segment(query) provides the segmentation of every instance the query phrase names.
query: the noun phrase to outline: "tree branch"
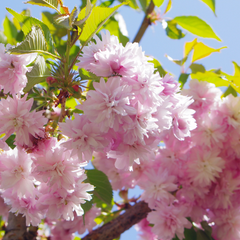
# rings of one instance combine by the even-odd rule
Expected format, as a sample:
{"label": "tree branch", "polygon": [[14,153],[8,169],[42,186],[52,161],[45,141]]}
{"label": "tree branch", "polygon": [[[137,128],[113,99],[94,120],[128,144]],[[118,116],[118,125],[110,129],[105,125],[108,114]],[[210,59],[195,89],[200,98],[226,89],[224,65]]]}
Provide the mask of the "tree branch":
{"label": "tree branch", "polygon": [[139,43],[143,36],[145,32],[149,25],[151,25],[150,18],[149,20],[148,15],[152,13],[154,9],[155,6],[152,0],[151,1],[149,5],[144,18],[140,28],[133,41],[133,42],[137,42]]}
{"label": "tree branch", "polygon": [[151,210],[148,206],[148,204],[143,201],[140,201],[128,209],[121,215],[97,229],[91,232],[81,240],[111,240],[120,236],[120,234],[124,232],[135,224],[139,222],[143,219],[147,217],[147,215]]}
{"label": "tree branch", "polygon": [[3,240],[24,240],[24,235],[27,229],[26,228],[26,221],[25,216],[24,218],[22,214],[18,214],[17,217],[14,213],[10,212],[9,212],[7,229],[5,235],[4,234]]}

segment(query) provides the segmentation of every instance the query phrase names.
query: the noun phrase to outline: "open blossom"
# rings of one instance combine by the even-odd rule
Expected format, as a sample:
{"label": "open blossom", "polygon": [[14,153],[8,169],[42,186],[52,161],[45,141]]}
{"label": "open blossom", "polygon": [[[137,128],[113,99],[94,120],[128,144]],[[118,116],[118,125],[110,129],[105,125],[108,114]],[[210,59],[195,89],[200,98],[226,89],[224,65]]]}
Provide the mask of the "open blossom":
{"label": "open blossom", "polygon": [[39,112],[34,111],[30,112],[33,103],[33,99],[26,100],[27,96],[26,94],[22,99],[14,95],[13,98],[9,97],[6,99],[1,99],[0,104],[0,134],[5,133],[6,135],[3,140],[6,140],[11,134],[16,133],[15,144],[24,147],[32,147],[33,145],[31,140],[31,136],[38,138],[44,137],[45,133],[43,127],[45,123],[46,125],[47,119],[42,115],[44,111],[37,111]]}
{"label": "open blossom", "polygon": [[27,80],[26,73],[29,69],[29,68],[25,66],[29,64],[36,58],[36,54],[12,55],[14,54],[5,53],[5,49],[4,44],[0,43],[0,90],[3,89],[4,93],[6,93],[10,92],[11,94],[15,94],[21,92],[26,85],[27,84]]}
{"label": "open blossom", "polygon": [[109,78],[107,82],[101,77],[100,83],[94,82],[93,85],[96,91],[92,90],[88,91],[87,96],[87,100],[81,105],[79,107],[92,123],[93,122],[99,124],[100,130],[103,132],[108,132],[109,128],[113,128],[117,132],[122,124],[127,124],[131,123],[131,118],[128,116],[135,114],[136,111],[134,107],[130,105],[130,100],[132,96],[131,90],[133,89],[129,86],[123,85],[122,86],[120,77],[112,77],[114,78]]}
{"label": "open blossom", "polygon": [[139,184],[140,186],[144,191],[141,198],[148,203],[150,207],[154,208],[157,202],[164,202],[168,204],[172,202],[174,200],[174,196],[170,193],[175,191],[179,188],[178,187],[176,183],[176,177],[172,175],[169,175],[167,171],[159,167],[158,171],[152,169],[145,173],[145,174],[147,178],[142,182],[140,180]]}
{"label": "open blossom", "polygon": [[143,54],[141,47],[136,43],[127,43],[125,47],[119,42],[117,36],[110,36],[109,31],[104,34],[102,32],[102,41],[97,37],[95,37],[96,45],[95,43],[91,43],[87,46],[83,48],[83,52],[81,57],[79,57],[80,62],[76,65],[81,68],[84,68],[90,71],[99,76],[108,77],[115,75],[124,76],[132,76],[137,70],[138,65],[148,64],[147,62],[148,58]]}
{"label": "open blossom", "polygon": [[81,166],[77,161],[70,156],[70,150],[66,151],[63,147],[55,147],[55,149],[46,151],[45,155],[40,156],[36,158],[35,163],[36,167],[34,171],[34,175],[37,180],[44,182],[50,187],[51,191],[54,191],[59,188],[63,188],[67,190],[73,190],[76,184],[78,177],[83,174],[84,170],[80,168]]}
{"label": "open blossom", "polygon": [[75,212],[77,216],[82,216],[84,213],[83,208],[82,210],[81,204],[85,203],[87,199],[88,201],[92,198],[88,191],[93,191],[95,187],[88,183],[83,183],[82,181],[86,179],[86,175],[84,173],[78,180],[74,189],[74,191],[67,191],[63,188],[57,189],[55,191],[47,193],[43,193],[43,194],[39,199],[39,208],[46,211],[46,216],[50,219],[55,219],[62,218],[66,220],[73,220],[74,218],[74,212]]}
{"label": "open blossom", "polygon": [[189,165],[189,175],[194,183],[195,184],[201,186],[207,186],[211,184],[211,182],[215,182],[219,175],[221,173],[225,166],[225,162],[222,158],[217,155],[219,155],[219,151],[214,149],[208,150],[209,149],[200,148],[198,149],[197,147],[192,150]]}
{"label": "open blossom", "polygon": [[104,136],[100,131],[98,125],[91,123],[85,115],[79,115],[75,114],[75,119],[66,121],[66,123],[60,123],[59,126],[62,133],[70,138],[69,140],[63,143],[62,142],[63,146],[72,151],[71,156],[77,155],[80,161],[82,162],[91,160],[93,151],[103,150],[108,144],[108,141],[104,137]]}
{"label": "open blossom", "polygon": [[147,219],[150,223],[155,225],[152,228],[152,232],[157,235],[159,239],[165,240],[169,240],[173,239],[176,235],[181,240],[184,238],[184,228],[191,228],[191,223],[186,219],[185,214],[185,209],[180,206],[170,205],[159,205],[159,207],[155,208],[155,211],[150,212],[147,217]]}
{"label": "open blossom", "polygon": [[191,135],[190,131],[196,128],[196,123],[194,117],[193,119],[193,114],[196,112],[193,110],[188,108],[189,106],[193,101],[191,98],[180,95],[176,95],[174,101],[176,101],[175,104],[173,111],[173,120],[172,124],[173,124],[172,128],[174,136],[180,140],[184,140],[185,137],[189,137]]}
{"label": "open blossom", "polygon": [[13,193],[18,193],[16,194],[20,197],[24,195],[32,195],[33,193],[34,186],[33,185],[33,178],[31,172],[32,167],[32,163],[33,163],[29,155],[24,151],[20,149],[16,148],[14,150],[10,150],[0,155],[1,157],[1,167],[0,171],[1,181],[1,188],[5,190],[7,189],[11,189]]}

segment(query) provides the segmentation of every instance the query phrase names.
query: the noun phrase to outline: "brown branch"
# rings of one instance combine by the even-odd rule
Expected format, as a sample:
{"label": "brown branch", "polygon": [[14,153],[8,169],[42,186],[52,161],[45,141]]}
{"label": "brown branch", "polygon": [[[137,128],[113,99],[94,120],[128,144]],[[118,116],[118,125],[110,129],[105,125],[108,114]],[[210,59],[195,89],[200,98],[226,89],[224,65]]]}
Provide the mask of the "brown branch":
{"label": "brown branch", "polygon": [[151,210],[148,206],[148,204],[143,201],[141,201],[127,209],[124,213],[113,220],[107,223],[101,227],[91,232],[81,240],[111,240],[118,237],[124,232],[134,225],[135,224],[139,222],[143,219],[147,217],[147,215]]}
{"label": "brown branch", "polygon": [[139,43],[143,36],[145,32],[149,25],[151,25],[150,19],[149,19],[148,15],[152,13],[154,9],[155,6],[152,0],[151,1],[149,5],[147,11],[146,9],[146,13],[140,28],[133,41],[133,42],[137,42]]}
{"label": "brown branch", "polygon": [[26,226],[26,221],[25,216],[24,218],[22,214],[18,214],[17,217],[14,213],[10,212],[9,212],[7,229],[5,234],[3,238],[3,240],[25,240],[24,235],[27,229]]}

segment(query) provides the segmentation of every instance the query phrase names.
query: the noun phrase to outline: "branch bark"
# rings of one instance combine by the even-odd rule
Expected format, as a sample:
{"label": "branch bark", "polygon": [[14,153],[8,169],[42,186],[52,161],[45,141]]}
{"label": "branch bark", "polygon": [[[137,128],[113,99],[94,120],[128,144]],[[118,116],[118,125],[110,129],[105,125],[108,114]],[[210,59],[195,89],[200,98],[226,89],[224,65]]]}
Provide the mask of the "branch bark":
{"label": "branch bark", "polygon": [[134,225],[135,224],[139,222],[143,219],[147,217],[147,215],[151,210],[148,206],[148,204],[143,201],[141,201],[127,209],[124,213],[113,220],[107,223],[101,227],[91,232],[81,240],[111,240],[120,236],[120,234],[124,232]]}
{"label": "branch bark", "polygon": [[26,231],[26,221],[25,216],[24,218],[22,214],[18,214],[17,217],[14,213],[10,212],[9,212],[7,229],[5,234],[3,238],[3,240],[24,240],[24,235]]}
{"label": "branch bark", "polygon": [[138,31],[133,41],[133,42],[137,42],[139,43],[143,36],[146,30],[151,23],[148,17],[149,14],[153,12],[155,6],[152,0],[151,1],[149,5],[144,18],[139,30]]}

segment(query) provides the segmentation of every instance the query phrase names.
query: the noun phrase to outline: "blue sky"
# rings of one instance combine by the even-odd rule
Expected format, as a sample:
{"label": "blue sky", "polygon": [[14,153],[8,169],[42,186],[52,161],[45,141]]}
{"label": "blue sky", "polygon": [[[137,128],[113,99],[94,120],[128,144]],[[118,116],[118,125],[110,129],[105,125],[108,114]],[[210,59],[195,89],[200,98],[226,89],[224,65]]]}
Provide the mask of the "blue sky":
{"label": "blue sky", "polygon": [[[172,10],[164,17],[173,18],[177,16],[188,15],[197,16],[204,20],[213,28],[216,33],[222,40],[222,42],[218,42],[217,40],[200,38],[198,39],[210,47],[217,48],[225,46],[229,48],[221,50],[221,53],[214,53],[207,58],[196,62],[203,64],[207,70],[215,68],[216,69],[220,68],[225,72],[229,74],[233,74],[233,66],[232,61],[237,62],[240,66],[240,29],[239,25],[240,21],[240,16],[239,12],[240,6],[240,1],[234,0],[223,1],[221,0],[216,0],[216,17],[210,9],[200,0],[172,0]],[[185,41],[191,41],[196,37],[188,32],[182,40],[172,40],[167,37],[160,22],[148,28],[140,44],[147,55],[152,55],[160,61],[165,69],[169,71],[178,77],[180,73],[180,67],[168,60],[165,56],[166,54],[170,56],[174,59],[181,59],[183,56],[183,49]],[[18,12],[22,11],[23,9],[30,8],[33,17],[41,18],[41,11],[46,11],[49,9],[25,4],[20,0],[11,0],[5,1],[1,0],[0,15],[3,21],[5,15],[12,16],[6,11],[5,7],[9,7]],[[119,10],[125,20],[129,36],[131,41],[134,37],[139,27],[144,16],[143,12],[137,12],[125,6]],[[137,236],[135,230],[131,229],[121,236],[121,240],[128,240],[126,239],[136,240]],[[65,5],[72,9],[75,5],[80,6],[80,0],[65,0]],[[166,7],[167,0],[165,2],[159,10],[163,13]],[[138,191],[131,193],[137,197]]]}

